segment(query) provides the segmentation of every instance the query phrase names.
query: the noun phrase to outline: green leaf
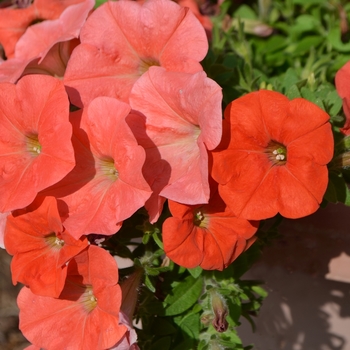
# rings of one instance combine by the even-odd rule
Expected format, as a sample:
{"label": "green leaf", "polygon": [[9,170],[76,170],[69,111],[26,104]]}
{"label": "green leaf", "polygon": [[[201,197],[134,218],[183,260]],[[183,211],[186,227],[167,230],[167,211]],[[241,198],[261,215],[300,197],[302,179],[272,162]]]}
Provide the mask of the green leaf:
{"label": "green leaf", "polygon": [[235,298],[227,298],[227,301],[229,309],[229,315],[227,318],[228,321],[230,325],[235,326],[239,325],[239,320],[241,316],[241,302],[239,298],[237,297],[233,297]]}
{"label": "green leaf", "polygon": [[305,6],[314,5],[321,5],[319,4],[325,3],[328,1],[326,0],[293,0],[293,3],[296,4]]}
{"label": "green leaf", "polygon": [[290,68],[289,67],[283,77],[282,84],[282,88],[286,91],[301,80],[299,76],[294,69]]}
{"label": "green leaf", "polygon": [[147,307],[148,313],[149,311],[151,315],[155,315],[164,316],[164,306],[162,302],[158,301],[152,301],[148,303],[147,302]]}
{"label": "green leaf", "polygon": [[177,332],[177,330],[165,317],[161,317],[163,318],[158,319],[162,321],[154,323],[152,329],[153,334],[159,336],[163,336],[173,334]]}
{"label": "green leaf", "polygon": [[[193,343],[195,342],[191,339],[188,339],[181,343],[173,349],[171,350],[184,350],[186,349],[191,350],[195,350],[196,348]],[[203,349],[198,347],[198,350]]]}
{"label": "green leaf", "polygon": [[149,242],[150,236],[149,234],[145,233],[142,238],[142,243],[145,245]]}
{"label": "green leaf", "polygon": [[[198,347],[197,350],[208,350],[208,346],[206,341],[205,340],[201,340],[199,344],[198,343]],[[183,349],[178,349],[181,350],[185,350]]]}
{"label": "green leaf", "polygon": [[170,337],[164,337],[158,340],[154,343],[153,343],[149,349],[150,350],[170,350],[171,342],[172,338]]}
{"label": "green leaf", "polygon": [[173,289],[172,294],[169,294],[165,299],[165,303],[169,305],[165,310],[165,315],[168,316],[177,315],[185,311],[190,308],[193,304],[197,302],[199,298],[202,291],[203,283],[202,278],[195,279],[194,277],[188,276],[180,283]]}
{"label": "green leaf", "polygon": [[152,236],[154,240],[160,249],[164,250],[163,244],[158,231],[155,231]]}
{"label": "green leaf", "polygon": [[315,29],[319,26],[320,26],[320,22],[314,17],[310,15],[300,15],[296,20],[295,25],[291,28],[291,32],[297,34],[308,31],[311,31]]}
{"label": "green leaf", "polygon": [[271,53],[282,50],[283,49],[287,46],[286,38],[284,36],[278,35],[274,35],[265,42],[264,41],[263,52],[266,53]]}
{"label": "green leaf", "polygon": [[145,278],[145,284],[150,291],[154,293],[156,290],[151,281],[152,280],[150,280],[148,275],[146,275]]}
{"label": "green leaf", "polygon": [[335,90],[327,94],[327,100],[328,100],[331,107],[329,110],[329,114],[332,116],[336,116],[340,111],[341,110],[343,101],[342,100],[338,94],[336,90]]}
{"label": "green leaf", "polygon": [[[318,47],[324,40],[324,38],[320,36],[306,36],[306,37],[297,42],[293,49],[292,49],[288,51],[292,53],[295,55],[299,55],[304,54],[309,52],[311,47]],[[292,48],[292,46],[289,47]]]}
{"label": "green leaf", "polygon": [[222,335],[220,342],[221,345],[228,347],[232,349],[232,345],[235,344],[243,345],[242,344],[242,342],[238,335],[233,331],[229,332],[226,332],[226,333]]}
{"label": "green leaf", "polygon": [[335,203],[339,202],[343,203],[348,206],[350,206],[350,191],[342,175],[340,174],[336,174],[331,172],[329,175],[329,181],[327,189],[324,198],[330,202]]}
{"label": "green leaf", "polygon": [[100,6],[104,3],[110,0],[96,0],[95,4],[95,8],[99,7]]}
{"label": "green leaf", "polygon": [[225,55],[223,62],[223,66],[230,69],[236,68],[239,64],[240,61],[238,57],[232,53],[227,53],[229,54]]}
{"label": "green leaf", "polygon": [[242,5],[234,12],[234,16],[235,18],[250,19],[257,19],[257,15],[256,14],[252,9],[252,8],[246,5]]}
{"label": "green leaf", "polygon": [[302,87],[300,90],[302,97],[317,105],[324,110],[325,110],[325,107],[321,99],[317,98],[315,94],[309,89],[306,87]]}
{"label": "green leaf", "polygon": [[255,293],[264,298],[265,298],[269,295],[268,294],[261,286],[253,286],[252,289]]}
{"label": "green leaf", "polygon": [[301,96],[300,92],[297,86],[296,85],[292,85],[286,92],[287,93],[285,93],[288,98],[292,100],[293,99],[298,98],[302,97]]}
{"label": "green leaf", "polygon": [[198,339],[200,327],[199,314],[188,314],[184,316],[179,316],[174,318],[174,322],[181,328],[183,332],[187,334],[190,338],[194,339]]}
{"label": "green leaf", "polygon": [[334,47],[337,51],[344,52],[350,52],[350,43],[343,43],[341,40],[341,33],[340,26],[338,27],[332,28],[327,36],[327,39],[330,45]]}
{"label": "green leaf", "polygon": [[191,313],[197,313],[201,311],[202,311],[202,309],[201,305],[197,304],[195,304],[192,309]]}
{"label": "green leaf", "polygon": [[203,270],[200,266],[198,266],[195,268],[188,269],[189,273],[195,278],[198,278],[201,274]]}
{"label": "green leaf", "polygon": [[155,276],[159,275],[159,271],[155,268],[150,268],[152,267],[145,266],[144,270],[145,270],[146,275]]}

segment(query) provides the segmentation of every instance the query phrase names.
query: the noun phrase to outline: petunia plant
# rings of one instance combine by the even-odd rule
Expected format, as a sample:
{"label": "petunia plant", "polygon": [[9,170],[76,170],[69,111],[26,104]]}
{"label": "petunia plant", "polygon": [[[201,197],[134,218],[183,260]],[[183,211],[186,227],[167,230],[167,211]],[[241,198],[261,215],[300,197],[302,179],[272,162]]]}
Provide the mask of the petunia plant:
{"label": "petunia plant", "polygon": [[244,275],[263,253],[264,244],[272,244],[282,218],[298,219],[311,215],[329,202],[350,204],[349,178],[350,158],[349,122],[350,118],[349,59],[350,47],[340,29],[349,6],[334,5],[324,1],[260,1],[251,6],[233,1],[132,0],[104,1],[83,0],[67,1],[16,0],[0,3],[0,244],[11,256],[12,282],[24,284],[18,296],[19,326],[31,349],[58,350],[64,349],[123,350],[251,349],[253,345],[243,344],[236,331],[243,316],[252,324],[267,294],[260,282],[246,280]]}

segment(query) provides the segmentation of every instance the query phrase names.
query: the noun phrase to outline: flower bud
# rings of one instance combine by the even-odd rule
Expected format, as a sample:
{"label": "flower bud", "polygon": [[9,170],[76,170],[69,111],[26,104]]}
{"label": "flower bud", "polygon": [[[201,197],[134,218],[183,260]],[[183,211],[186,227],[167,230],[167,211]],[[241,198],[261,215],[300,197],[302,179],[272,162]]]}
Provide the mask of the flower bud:
{"label": "flower bud", "polygon": [[121,311],[126,315],[128,319],[132,320],[136,305],[138,296],[139,287],[143,273],[143,268],[136,268],[135,272],[133,273],[127,278],[120,283],[121,288],[122,292],[122,298]]}
{"label": "flower bud", "polygon": [[213,321],[214,315],[213,316],[212,312],[204,312],[201,316],[200,321],[204,326],[208,327],[211,322]]}
{"label": "flower bud", "polygon": [[222,295],[215,290],[216,289],[212,289],[210,295],[211,293],[211,303],[214,316],[212,323],[217,332],[224,332],[226,331],[228,327],[228,323],[226,320],[226,318],[228,314],[228,308],[225,300]]}
{"label": "flower bud", "polygon": [[348,151],[341,154],[334,158],[334,159],[332,162],[332,167],[337,168],[349,169],[350,167],[350,152]]}
{"label": "flower bud", "polygon": [[[273,28],[262,22],[258,20],[248,19],[240,19],[240,21],[244,23],[244,32],[246,33],[255,35],[261,37],[266,37],[270,36],[273,32]],[[234,28],[238,28],[239,24],[239,20],[237,19],[233,19],[232,21],[232,25]]]}

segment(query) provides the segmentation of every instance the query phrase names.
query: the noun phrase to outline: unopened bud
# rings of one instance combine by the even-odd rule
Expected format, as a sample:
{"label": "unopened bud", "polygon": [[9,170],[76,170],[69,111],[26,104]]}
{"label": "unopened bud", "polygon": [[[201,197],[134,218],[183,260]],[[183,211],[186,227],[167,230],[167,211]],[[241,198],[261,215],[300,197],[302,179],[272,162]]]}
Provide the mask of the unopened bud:
{"label": "unopened bud", "polygon": [[161,267],[169,267],[171,259],[170,261],[170,258],[167,256],[166,255],[162,262]]}
{"label": "unopened bud", "polygon": [[212,323],[214,316],[212,313],[213,312],[204,312],[201,316],[200,320],[203,325],[207,327],[211,323]]}
{"label": "unopened bud", "polygon": [[334,158],[330,166],[331,168],[340,169],[349,169],[350,167],[350,151],[348,151],[341,154]]}
{"label": "unopened bud", "polygon": [[135,309],[138,297],[138,292],[142,277],[143,273],[143,268],[136,268],[135,272],[131,274],[131,275],[121,282],[122,298],[121,311],[131,320],[133,316]]}
{"label": "unopened bud", "polygon": [[228,308],[225,300],[222,295],[218,293],[215,289],[212,289],[210,295],[211,293],[211,299],[212,309],[214,314],[214,318],[212,322],[213,325],[217,332],[224,332],[226,331],[228,327],[228,323],[226,319],[226,318],[228,314]]}
{"label": "unopened bud", "polygon": [[308,76],[307,81],[308,84],[311,89],[315,86],[316,81],[314,73],[313,72]]}
{"label": "unopened bud", "polygon": [[[241,18],[240,21],[244,23],[244,32],[246,33],[255,35],[261,37],[265,37],[270,36],[273,32],[273,28],[262,22],[258,20],[249,19],[245,19]],[[232,26],[236,29],[237,29],[239,24],[239,20],[238,19],[233,19],[232,24]]]}

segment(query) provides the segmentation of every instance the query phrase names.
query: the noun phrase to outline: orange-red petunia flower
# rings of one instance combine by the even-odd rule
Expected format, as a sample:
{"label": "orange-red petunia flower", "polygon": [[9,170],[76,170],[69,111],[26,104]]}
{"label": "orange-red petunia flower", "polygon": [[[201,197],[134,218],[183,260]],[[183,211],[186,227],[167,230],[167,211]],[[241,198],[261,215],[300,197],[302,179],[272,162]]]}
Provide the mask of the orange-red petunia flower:
{"label": "orange-red petunia flower", "polygon": [[31,211],[25,212],[20,215],[11,215],[7,217],[7,221],[4,238],[6,249],[13,257],[11,264],[12,280],[15,285],[18,281],[28,286],[33,293],[44,296],[58,297],[63,289],[67,273],[67,265],[71,258],[78,254],[89,245],[86,236],[78,240],[71,237],[69,233],[65,231],[60,218],[57,207],[56,199],[52,197],[46,197],[43,201],[40,206]]}
{"label": "orange-red petunia flower", "polygon": [[289,218],[299,218],[310,214],[316,211],[323,198],[328,182],[328,175],[327,164],[333,156],[334,141],[328,114],[314,104],[302,98],[298,98],[291,101],[280,93],[271,91],[261,90],[246,95],[234,101],[227,107],[223,124],[223,140],[217,149],[212,152],[213,162],[212,176],[219,184],[219,193],[225,202],[236,215],[251,220],[258,220],[272,217],[278,213]]}
{"label": "orange-red petunia flower", "polygon": [[178,264],[185,267],[192,268],[200,266],[204,269],[212,270],[213,269],[222,270],[230,264],[255,241],[254,235],[257,230],[259,222],[237,218],[225,204],[216,191],[208,204],[203,205],[189,206],[171,201],[169,201],[169,208],[173,216],[165,220],[163,227],[163,237],[164,249],[168,257]]}
{"label": "orange-red petunia flower", "polygon": [[118,282],[118,267],[112,256],[105,250],[96,246],[91,246],[69,262],[66,282],[63,290],[59,298],[46,297],[35,295],[26,286],[22,289],[18,297],[20,323],[19,327],[27,339],[33,344],[41,348],[53,350],[71,349],[102,350],[107,349],[115,345],[125,334],[127,327],[120,323],[119,315],[121,300],[121,291]]}
{"label": "orange-red petunia flower", "polygon": [[154,192],[146,207],[149,212],[151,221],[155,221],[160,213],[163,203],[159,196],[190,205],[209,202],[208,163],[207,149],[212,150],[220,143],[222,132],[222,112],[221,108],[222,94],[220,86],[206,76],[204,72],[193,74],[166,71],[163,67],[152,67],[135,83],[130,96],[131,108],[143,114],[128,116],[127,121],[138,141],[146,149],[146,160],[143,170],[144,175]]}
{"label": "orange-red petunia flower", "polygon": [[137,142],[125,120],[130,111],[130,106],[111,97],[98,97],[85,110],[70,114],[73,127],[73,136],[72,140],[76,157],[76,166],[69,174],[58,183],[43,192],[46,195],[52,195],[59,198],[59,208],[61,215],[65,218],[64,225],[69,232],[76,238],[92,233],[111,235],[120,229],[122,221],[128,218],[143,206],[152,193],[150,188],[142,174],[142,170],[145,160],[145,151]]}
{"label": "orange-red petunia flower", "polygon": [[9,83],[0,84],[0,169],[0,212],[6,212],[25,207],[33,201],[38,192],[62,179],[75,165],[74,153],[71,141],[72,128],[69,122],[69,101],[62,82],[52,77],[37,75],[23,77],[16,85]]}
{"label": "orange-red petunia flower", "polygon": [[335,85],[338,93],[343,100],[343,108],[346,118],[345,124],[341,130],[345,135],[350,135],[350,79],[350,60],[338,71],[335,77]]}
{"label": "orange-red petunia flower", "polygon": [[68,65],[64,80],[72,103],[78,106],[86,105],[97,96],[106,96],[115,97],[127,103],[131,88],[137,79],[152,66],[161,66],[171,71],[193,73],[203,70],[199,62],[205,57],[208,49],[208,43],[204,29],[199,22],[188,8],[184,8],[169,0],[150,0],[141,5],[137,2],[127,1],[107,2],[101,6],[90,16],[81,32],[81,44],[74,51]]}

